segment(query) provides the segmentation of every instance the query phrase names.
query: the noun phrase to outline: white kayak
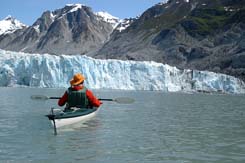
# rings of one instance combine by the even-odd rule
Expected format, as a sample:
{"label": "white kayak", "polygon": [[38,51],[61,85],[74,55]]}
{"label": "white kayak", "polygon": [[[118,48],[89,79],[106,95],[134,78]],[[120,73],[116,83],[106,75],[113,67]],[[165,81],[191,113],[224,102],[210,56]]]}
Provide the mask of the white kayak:
{"label": "white kayak", "polygon": [[54,127],[54,123],[55,123],[55,127],[58,128],[69,125],[77,123],[82,123],[90,119],[96,115],[99,109],[94,107],[95,108],[87,109],[87,108],[71,109],[64,111],[60,109],[51,109],[51,110],[50,114],[46,115],[48,117]]}

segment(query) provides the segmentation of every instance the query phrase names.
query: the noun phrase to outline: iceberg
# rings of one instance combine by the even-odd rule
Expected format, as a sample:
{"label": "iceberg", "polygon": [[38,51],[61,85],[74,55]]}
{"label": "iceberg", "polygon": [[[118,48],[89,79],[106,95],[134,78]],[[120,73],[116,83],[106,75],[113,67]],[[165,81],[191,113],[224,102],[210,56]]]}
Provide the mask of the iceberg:
{"label": "iceberg", "polygon": [[172,67],[166,64],[144,61],[125,61],[109,59],[108,60],[96,59],[87,56],[75,55],[61,55],[59,56],[47,54],[32,54],[0,50],[0,86],[5,87],[17,87],[22,86],[48,88],[54,88],[69,87],[69,82],[75,73],[82,73],[86,78],[85,83],[88,88],[93,89],[109,89],[132,90],[141,90],[162,91],[175,92],[179,91],[188,92],[194,92],[198,91],[209,92],[236,93],[236,94],[245,93],[245,83],[239,79],[228,75],[205,71],[191,70],[187,69],[181,70],[175,67]]}

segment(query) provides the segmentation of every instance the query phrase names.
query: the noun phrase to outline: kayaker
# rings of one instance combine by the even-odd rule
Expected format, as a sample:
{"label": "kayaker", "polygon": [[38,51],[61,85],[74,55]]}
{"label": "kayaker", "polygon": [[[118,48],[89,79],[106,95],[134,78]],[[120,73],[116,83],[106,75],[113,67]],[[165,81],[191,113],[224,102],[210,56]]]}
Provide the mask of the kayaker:
{"label": "kayaker", "polygon": [[97,99],[93,94],[92,91],[88,90],[84,85],[84,82],[85,78],[82,74],[78,73],[73,76],[73,77],[70,81],[71,87],[68,88],[68,89],[61,98],[60,100],[59,98],[58,104],[59,106],[63,106],[66,104],[67,104],[65,109],[70,109],[71,107],[84,108],[98,107],[103,103]]}

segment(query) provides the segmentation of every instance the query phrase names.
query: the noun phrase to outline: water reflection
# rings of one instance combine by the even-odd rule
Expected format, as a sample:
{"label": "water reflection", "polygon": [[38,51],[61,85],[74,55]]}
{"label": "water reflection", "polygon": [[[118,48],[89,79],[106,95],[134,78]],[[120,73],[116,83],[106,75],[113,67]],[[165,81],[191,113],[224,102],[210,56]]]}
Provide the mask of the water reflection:
{"label": "water reflection", "polygon": [[85,122],[72,124],[72,125],[62,127],[57,129],[57,130],[59,133],[66,132],[76,131],[79,132],[83,130],[95,131],[96,130],[100,128],[102,124],[101,123],[99,118],[93,117],[92,119],[88,120]]}

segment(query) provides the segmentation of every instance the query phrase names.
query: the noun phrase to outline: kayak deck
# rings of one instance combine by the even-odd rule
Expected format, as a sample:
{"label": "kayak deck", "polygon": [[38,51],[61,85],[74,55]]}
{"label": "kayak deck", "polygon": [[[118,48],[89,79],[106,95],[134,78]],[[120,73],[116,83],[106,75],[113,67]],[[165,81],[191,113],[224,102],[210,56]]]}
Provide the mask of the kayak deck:
{"label": "kayak deck", "polygon": [[79,116],[83,116],[91,113],[96,111],[97,109],[98,108],[93,108],[91,109],[83,109],[71,110],[71,109],[67,111],[63,111],[59,110],[61,111],[57,113],[57,112],[53,114],[50,114],[46,115],[51,121],[53,118],[56,119],[71,118],[77,117]]}

